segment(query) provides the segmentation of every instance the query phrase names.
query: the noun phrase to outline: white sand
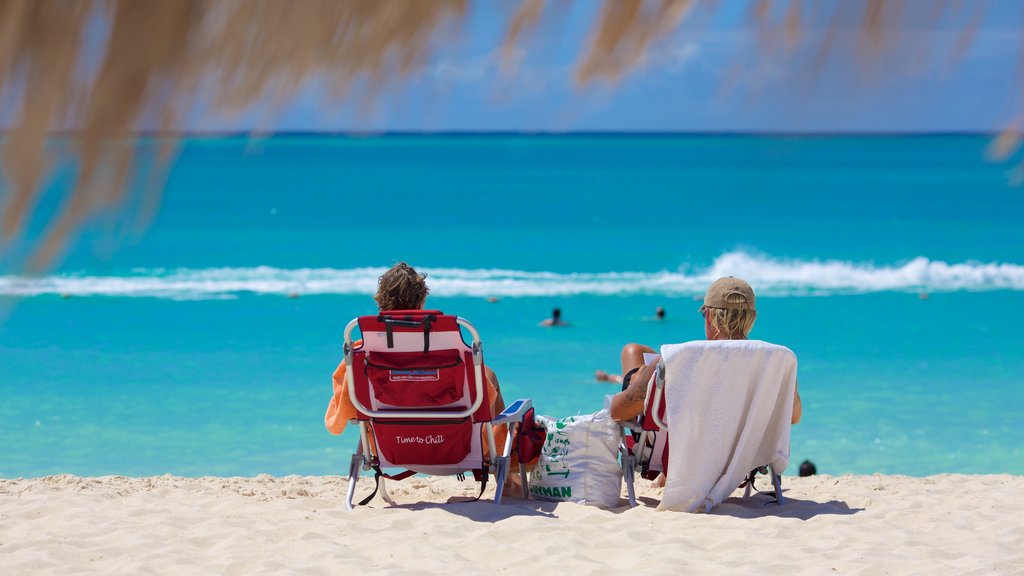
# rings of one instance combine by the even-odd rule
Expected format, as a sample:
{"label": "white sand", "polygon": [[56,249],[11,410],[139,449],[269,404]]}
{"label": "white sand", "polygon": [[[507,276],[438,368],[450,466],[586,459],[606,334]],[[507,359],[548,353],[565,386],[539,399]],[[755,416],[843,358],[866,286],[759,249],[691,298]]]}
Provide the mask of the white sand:
{"label": "white sand", "polygon": [[[390,508],[380,499],[349,514],[343,508],[343,479],[335,477],[178,478],[75,477],[67,475],[27,480],[0,480],[0,574],[242,574],[265,573],[326,574],[433,574],[515,572],[549,575],[629,573],[800,574],[1024,574],[1024,477],[944,475],[931,477],[865,476],[786,478],[788,502],[782,508],[764,504],[767,498],[730,499],[709,515],[654,511],[658,491],[642,480],[638,485],[646,507],[605,510],[586,506],[528,501],[497,506],[490,502],[446,503],[452,495],[474,495],[474,484],[449,478],[413,478],[390,486],[399,506]],[[365,493],[373,482],[360,483]]]}

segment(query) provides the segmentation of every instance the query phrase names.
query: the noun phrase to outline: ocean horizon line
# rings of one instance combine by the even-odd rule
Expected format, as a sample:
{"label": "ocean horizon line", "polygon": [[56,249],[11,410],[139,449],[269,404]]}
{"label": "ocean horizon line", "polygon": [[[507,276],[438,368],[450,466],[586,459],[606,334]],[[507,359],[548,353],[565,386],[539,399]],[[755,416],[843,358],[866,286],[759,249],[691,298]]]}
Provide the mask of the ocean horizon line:
{"label": "ocean horizon line", "polygon": [[[117,132],[118,136],[147,137],[205,138],[228,138],[251,137],[255,138],[298,137],[310,138],[343,137],[359,138],[376,137],[577,137],[700,137],[804,138],[808,139],[831,138],[873,138],[998,137],[1004,130],[964,130],[909,131],[863,130],[720,130],[716,131],[694,130],[500,130],[284,130],[269,131],[249,130],[149,130]],[[62,130],[49,133],[50,137],[76,137],[85,133],[81,130]],[[8,128],[0,129],[0,138],[6,137],[15,130]]]}

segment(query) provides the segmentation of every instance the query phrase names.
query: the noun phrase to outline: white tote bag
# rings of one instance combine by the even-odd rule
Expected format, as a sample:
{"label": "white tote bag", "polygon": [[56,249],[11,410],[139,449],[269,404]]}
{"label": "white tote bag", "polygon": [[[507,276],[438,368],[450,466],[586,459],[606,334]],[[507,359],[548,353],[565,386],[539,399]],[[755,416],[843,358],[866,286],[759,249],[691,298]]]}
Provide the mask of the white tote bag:
{"label": "white tote bag", "polygon": [[537,416],[537,422],[544,426],[547,434],[540,457],[530,479],[531,497],[553,501],[567,501],[609,507],[616,507],[620,501],[622,474],[618,458],[619,430],[617,423],[611,419],[608,409],[593,414],[573,416],[556,420],[546,416]]}

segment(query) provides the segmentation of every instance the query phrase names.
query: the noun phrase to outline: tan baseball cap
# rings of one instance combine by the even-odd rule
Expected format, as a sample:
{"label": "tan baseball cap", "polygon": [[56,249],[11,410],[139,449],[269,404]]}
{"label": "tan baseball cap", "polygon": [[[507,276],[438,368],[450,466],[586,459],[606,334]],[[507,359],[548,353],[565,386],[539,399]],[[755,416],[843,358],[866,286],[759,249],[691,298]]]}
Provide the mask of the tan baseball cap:
{"label": "tan baseball cap", "polygon": [[[755,309],[755,296],[753,290],[749,284],[741,279],[730,276],[721,278],[712,283],[705,294],[704,306],[711,308],[728,309]],[[728,302],[731,295],[734,302]],[[736,296],[742,296],[742,299]]]}

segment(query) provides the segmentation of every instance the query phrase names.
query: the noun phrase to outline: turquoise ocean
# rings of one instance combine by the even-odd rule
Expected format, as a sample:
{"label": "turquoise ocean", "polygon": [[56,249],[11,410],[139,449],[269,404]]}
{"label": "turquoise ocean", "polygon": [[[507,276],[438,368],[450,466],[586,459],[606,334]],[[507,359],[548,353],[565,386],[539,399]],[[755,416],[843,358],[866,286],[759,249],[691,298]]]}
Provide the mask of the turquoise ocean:
{"label": "turquoise ocean", "polygon": [[[17,246],[9,247],[0,275],[0,477],[31,477],[58,473],[144,475],[343,474],[356,435],[331,436],[322,423],[347,321],[375,310],[371,296],[379,273],[402,259],[429,274],[429,306],[466,317],[478,327],[506,398],[531,397],[539,412],[557,417],[599,410],[613,386],[594,381],[594,370],[618,371],[618,351],[627,341],[658,345],[702,338],[698,299],[712,279],[731,274],[750,280],[758,295],[758,321],[751,336],[788,346],[797,354],[805,417],[792,433],[792,466],[810,458],[824,474],[1024,473],[1024,446],[1018,426],[1024,407],[1024,189],[1014,183],[1018,159],[995,163],[985,157],[992,138],[981,136],[802,137],[621,135],[441,135],[218,137],[186,138],[167,176],[160,209],[142,233],[123,235],[104,218],[88,224],[56,266],[39,276],[21,275]],[[35,236],[60,204],[71,168],[59,168],[27,232]],[[537,327],[555,306],[572,326],[555,329]],[[657,305],[668,311],[664,321],[652,320]]]}

